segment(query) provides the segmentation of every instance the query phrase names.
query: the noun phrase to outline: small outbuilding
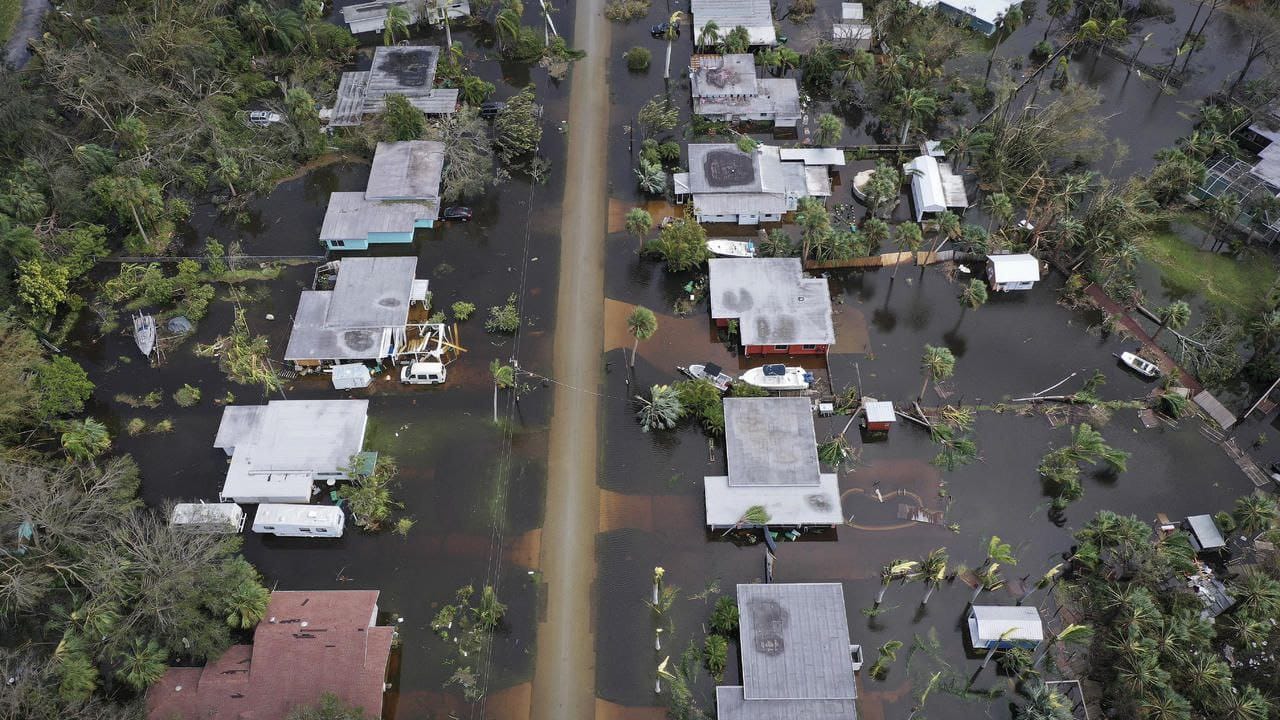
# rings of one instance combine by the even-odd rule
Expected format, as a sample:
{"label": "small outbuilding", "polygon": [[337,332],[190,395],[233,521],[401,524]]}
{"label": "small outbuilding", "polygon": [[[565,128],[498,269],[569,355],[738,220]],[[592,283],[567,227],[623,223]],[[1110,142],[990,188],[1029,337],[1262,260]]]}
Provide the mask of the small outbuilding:
{"label": "small outbuilding", "polygon": [[878,401],[871,399],[864,399],[863,405],[866,419],[866,429],[871,432],[888,432],[896,420],[893,403],[889,401]]}
{"label": "small outbuilding", "polygon": [[922,221],[924,215],[940,213],[952,208],[962,209],[968,206],[967,194],[961,177],[953,173],[949,164],[940,161],[931,154],[918,156],[903,166],[904,175],[910,179],[916,222]]}
{"label": "small outbuilding", "polygon": [[1030,290],[1041,277],[1039,260],[1030,254],[1005,254],[988,256],[987,269],[988,283],[993,291]]}
{"label": "small outbuilding", "polygon": [[1043,622],[1036,606],[1004,606],[972,605],[967,618],[971,647],[977,650],[996,649],[1005,649],[1017,647],[1032,648],[1044,640]]}
{"label": "small outbuilding", "polygon": [[1204,552],[1218,552],[1226,548],[1226,543],[1212,516],[1207,514],[1186,517],[1182,524],[1187,532],[1193,548],[1197,553]]}

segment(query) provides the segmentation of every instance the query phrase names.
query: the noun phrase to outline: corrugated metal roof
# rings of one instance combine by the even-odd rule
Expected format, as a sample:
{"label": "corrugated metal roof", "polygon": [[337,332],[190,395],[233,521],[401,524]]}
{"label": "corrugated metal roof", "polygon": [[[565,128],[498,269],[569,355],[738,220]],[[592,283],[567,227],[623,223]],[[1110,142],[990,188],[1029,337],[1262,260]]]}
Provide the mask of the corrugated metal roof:
{"label": "corrugated metal roof", "polygon": [[758,193],[699,193],[694,195],[694,208],[700,217],[720,215],[758,215],[769,214],[780,215],[787,212],[790,208],[785,196],[778,194]]}
{"label": "corrugated metal roof", "polygon": [[407,24],[414,25],[420,20],[417,10],[422,4],[408,0],[376,0],[372,2],[359,3],[342,7],[341,12],[344,20],[349,26],[350,31],[354,34],[366,32],[382,31],[384,27],[389,8],[394,6],[404,8],[408,13],[409,19]]}
{"label": "corrugated metal roof", "polygon": [[381,142],[377,145],[365,193],[367,200],[429,200],[438,201],[445,150],[444,144],[436,141],[410,141],[406,142]]}
{"label": "corrugated metal roof", "polygon": [[737,586],[744,697],[748,702],[754,700],[854,700],[857,696],[850,652],[849,632],[842,586],[837,583],[799,583],[795,584],[741,584]]}
{"label": "corrugated metal roof", "polygon": [[903,172],[910,178],[915,209],[915,216],[918,222],[925,212],[944,212],[947,208],[946,197],[937,160],[930,156],[919,156],[903,165]]}
{"label": "corrugated metal roof", "polygon": [[722,36],[738,26],[743,26],[748,30],[752,45],[774,45],[777,40],[772,17],[770,0],[691,0],[691,7],[694,39],[700,37],[704,25],[712,20],[716,23]]}
{"label": "corrugated metal roof", "polygon": [[799,258],[717,258],[709,261],[709,287],[712,317],[718,319],[738,319],[740,339],[743,345],[773,345],[834,344],[835,338],[828,284],[825,278],[804,278]]}
{"label": "corrugated metal roof", "polygon": [[996,284],[1010,283],[1035,282],[1040,280],[1040,268],[1039,261],[1031,254],[1003,254],[988,256],[992,271],[992,279]]}
{"label": "corrugated metal roof", "polygon": [[845,21],[862,21],[864,18],[864,9],[862,3],[841,2],[841,19]]}
{"label": "corrugated metal roof", "polygon": [[971,642],[975,648],[982,649],[995,642],[1038,642],[1044,639],[1043,623],[1038,610],[1034,605],[1026,606],[1001,606],[973,605],[970,611],[969,618]]}
{"label": "corrugated metal roof", "polygon": [[998,20],[1004,16],[1008,9],[1018,4],[1020,0],[962,0],[962,2],[949,2],[943,3],[991,25],[996,25]]}
{"label": "corrugated metal roof", "polygon": [[725,437],[729,484],[735,486],[817,486],[820,482],[812,408],[808,399],[801,397],[772,397],[768,398],[724,398]]}
{"label": "corrugated metal roof", "polygon": [[1222,429],[1228,429],[1235,425],[1237,418],[1214,396],[1208,390],[1202,390],[1193,397],[1193,401],[1213,419]]}

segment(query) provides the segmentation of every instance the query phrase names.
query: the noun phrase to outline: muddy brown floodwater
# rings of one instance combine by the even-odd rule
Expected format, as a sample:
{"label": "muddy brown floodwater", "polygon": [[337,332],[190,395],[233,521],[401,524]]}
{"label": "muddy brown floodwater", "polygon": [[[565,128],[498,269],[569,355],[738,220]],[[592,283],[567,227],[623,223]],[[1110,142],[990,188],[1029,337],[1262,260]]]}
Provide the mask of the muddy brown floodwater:
{"label": "muddy brown floodwater", "polygon": [[546,614],[538,626],[531,718],[538,720],[593,717],[595,701],[595,633],[590,619],[595,572],[595,540],[598,497],[597,484],[598,401],[596,392],[601,382],[603,301],[603,257],[607,201],[605,181],[607,112],[600,112],[606,100],[606,64],[609,53],[610,28],[603,18],[603,0],[584,0],[577,5],[573,45],[587,53],[575,66],[571,87],[566,182],[561,223],[560,283],[558,291],[554,340],[554,372],[565,384],[556,385],[550,428],[548,471],[541,565],[546,584]]}

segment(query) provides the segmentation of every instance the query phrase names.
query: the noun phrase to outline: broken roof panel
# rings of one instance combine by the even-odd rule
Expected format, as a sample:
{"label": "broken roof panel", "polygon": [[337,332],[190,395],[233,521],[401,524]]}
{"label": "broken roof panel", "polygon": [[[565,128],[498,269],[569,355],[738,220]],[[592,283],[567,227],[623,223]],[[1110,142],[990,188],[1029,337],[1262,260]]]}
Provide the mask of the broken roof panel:
{"label": "broken roof panel", "polygon": [[709,287],[712,317],[716,319],[738,319],[741,343],[745,345],[829,345],[836,342],[828,286],[826,278],[805,279],[799,258],[717,258],[709,261]]}
{"label": "broken roof panel", "polygon": [[709,98],[753,96],[758,93],[757,77],[754,56],[748,52],[743,54],[705,55],[697,57],[697,66],[691,75],[691,93],[694,98]]}

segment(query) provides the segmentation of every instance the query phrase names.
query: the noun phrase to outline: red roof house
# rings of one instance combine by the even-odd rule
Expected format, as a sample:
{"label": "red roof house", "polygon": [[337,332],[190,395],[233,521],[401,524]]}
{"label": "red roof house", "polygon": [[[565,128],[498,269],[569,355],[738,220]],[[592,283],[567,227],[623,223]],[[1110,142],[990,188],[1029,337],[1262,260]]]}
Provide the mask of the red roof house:
{"label": "red roof house", "polygon": [[235,645],[203,668],[170,668],[162,679],[150,688],[146,697],[148,720],[283,720],[295,706],[315,704],[324,693],[333,693],[349,705],[361,707],[369,718],[381,716],[385,678],[394,632],[393,627],[376,625],[378,591],[331,591],[273,592],[265,619],[255,628],[253,645]]}

